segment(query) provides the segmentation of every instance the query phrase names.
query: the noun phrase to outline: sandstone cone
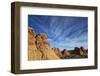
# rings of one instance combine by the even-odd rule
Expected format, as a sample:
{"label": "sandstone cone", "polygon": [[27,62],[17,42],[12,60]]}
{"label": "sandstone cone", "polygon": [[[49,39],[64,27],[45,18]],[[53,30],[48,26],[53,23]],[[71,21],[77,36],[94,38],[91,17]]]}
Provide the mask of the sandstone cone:
{"label": "sandstone cone", "polygon": [[56,54],[59,58],[62,58],[63,56],[59,48],[52,48],[52,49]]}

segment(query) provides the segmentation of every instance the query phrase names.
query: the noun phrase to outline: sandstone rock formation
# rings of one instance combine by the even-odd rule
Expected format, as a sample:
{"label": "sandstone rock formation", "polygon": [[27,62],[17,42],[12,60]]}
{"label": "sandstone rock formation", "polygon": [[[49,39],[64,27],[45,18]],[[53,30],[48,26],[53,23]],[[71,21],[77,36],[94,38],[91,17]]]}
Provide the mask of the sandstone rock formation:
{"label": "sandstone rock formation", "polygon": [[32,28],[28,28],[28,60],[38,60],[36,59],[41,60],[41,56],[42,56],[41,52],[37,50],[37,47],[35,43],[36,41],[36,37],[35,39],[36,34],[33,32]]}
{"label": "sandstone rock formation", "polygon": [[52,48],[52,49],[56,54],[59,58],[63,58],[63,56],[59,48]]}
{"label": "sandstone rock formation", "polygon": [[68,50],[64,49],[62,52],[63,58],[67,58],[70,57],[71,54],[70,53]]}
{"label": "sandstone rock formation", "polygon": [[79,47],[81,48],[77,47],[76,47],[72,50],[67,50],[65,49],[61,51],[59,48],[52,48],[49,42],[48,43],[48,39],[45,33],[41,33],[36,35],[36,33],[32,30],[33,29],[29,27],[28,30],[28,60],[47,60],[62,59],[68,59],[73,58],[71,59],[76,58],[87,58],[88,56],[88,49],[83,48],[85,47]]}
{"label": "sandstone rock formation", "polygon": [[88,50],[83,47],[80,47],[81,51],[82,49],[82,54],[80,51],[80,53],[83,57],[87,57],[88,55]]}
{"label": "sandstone rock formation", "polygon": [[59,58],[52,49],[47,39],[47,36],[43,33],[39,33],[41,34],[36,35],[31,28],[28,28],[28,60],[46,60],[55,59],[59,59]]}
{"label": "sandstone rock formation", "polygon": [[68,55],[64,55],[64,58],[87,58],[88,56],[86,52],[86,49],[82,48],[84,47],[77,48],[79,47],[75,47],[74,50],[66,51],[69,53],[70,53],[68,57]]}

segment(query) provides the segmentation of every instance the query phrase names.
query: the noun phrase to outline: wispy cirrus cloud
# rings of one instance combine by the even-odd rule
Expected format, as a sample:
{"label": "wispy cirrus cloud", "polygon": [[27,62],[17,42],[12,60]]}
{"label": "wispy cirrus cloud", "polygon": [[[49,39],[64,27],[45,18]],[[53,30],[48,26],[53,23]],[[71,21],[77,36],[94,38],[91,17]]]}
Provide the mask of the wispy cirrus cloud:
{"label": "wispy cirrus cloud", "polygon": [[51,16],[35,15],[29,15],[28,18],[28,25],[34,29],[34,30],[37,34],[43,32],[44,34],[45,32],[48,37],[48,40],[52,46],[53,47],[59,47],[61,49],[71,49],[75,47],[78,47],[83,46],[87,48],[88,46],[88,18],[86,17],[79,17],[63,16]]}

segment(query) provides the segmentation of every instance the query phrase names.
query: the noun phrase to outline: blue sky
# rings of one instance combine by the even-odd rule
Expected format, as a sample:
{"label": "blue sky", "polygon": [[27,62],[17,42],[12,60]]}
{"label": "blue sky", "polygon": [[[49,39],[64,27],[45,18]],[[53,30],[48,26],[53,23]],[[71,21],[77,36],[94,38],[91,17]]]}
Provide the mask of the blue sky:
{"label": "blue sky", "polygon": [[57,47],[61,49],[62,51],[62,49],[66,49],[71,50],[69,49],[74,49],[74,47],[78,47],[82,46],[86,48],[88,47],[88,18],[86,17],[75,17],[71,16],[73,17],[69,16],[53,16],[37,15],[28,15],[28,26],[32,27],[36,34],[42,33],[41,32],[46,34],[48,38],[48,40],[50,43],[52,47]]}

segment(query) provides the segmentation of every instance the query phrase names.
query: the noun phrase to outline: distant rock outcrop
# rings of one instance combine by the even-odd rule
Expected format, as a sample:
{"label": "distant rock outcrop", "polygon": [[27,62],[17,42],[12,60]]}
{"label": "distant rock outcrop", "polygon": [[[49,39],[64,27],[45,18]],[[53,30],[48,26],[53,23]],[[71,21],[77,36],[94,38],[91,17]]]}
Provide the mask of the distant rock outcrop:
{"label": "distant rock outcrop", "polygon": [[67,58],[70,57],[71,54],[70,53],[68,50],[64,49],[62,52],[63,58]]}
{"label": "distant rock outcrop", "polygon": [[82,49],[82,54],[80,51],[81,56],[86,57],[88,56],[88,49],[83,48],[85,47],[80,47],[81,51]]}
{"label": "distant rock outcrop", "polygon": [[[63,54],[64,56],[64,58],[87,58],[88,56],[86,51],[88,51],[82,47],[78,48],[79,47],[75,47],[74,50],[67,51],[66,54],[68,53],[70,55],[64,55],[66,53]],[[64,49],[63,53],[65,51]]]}

